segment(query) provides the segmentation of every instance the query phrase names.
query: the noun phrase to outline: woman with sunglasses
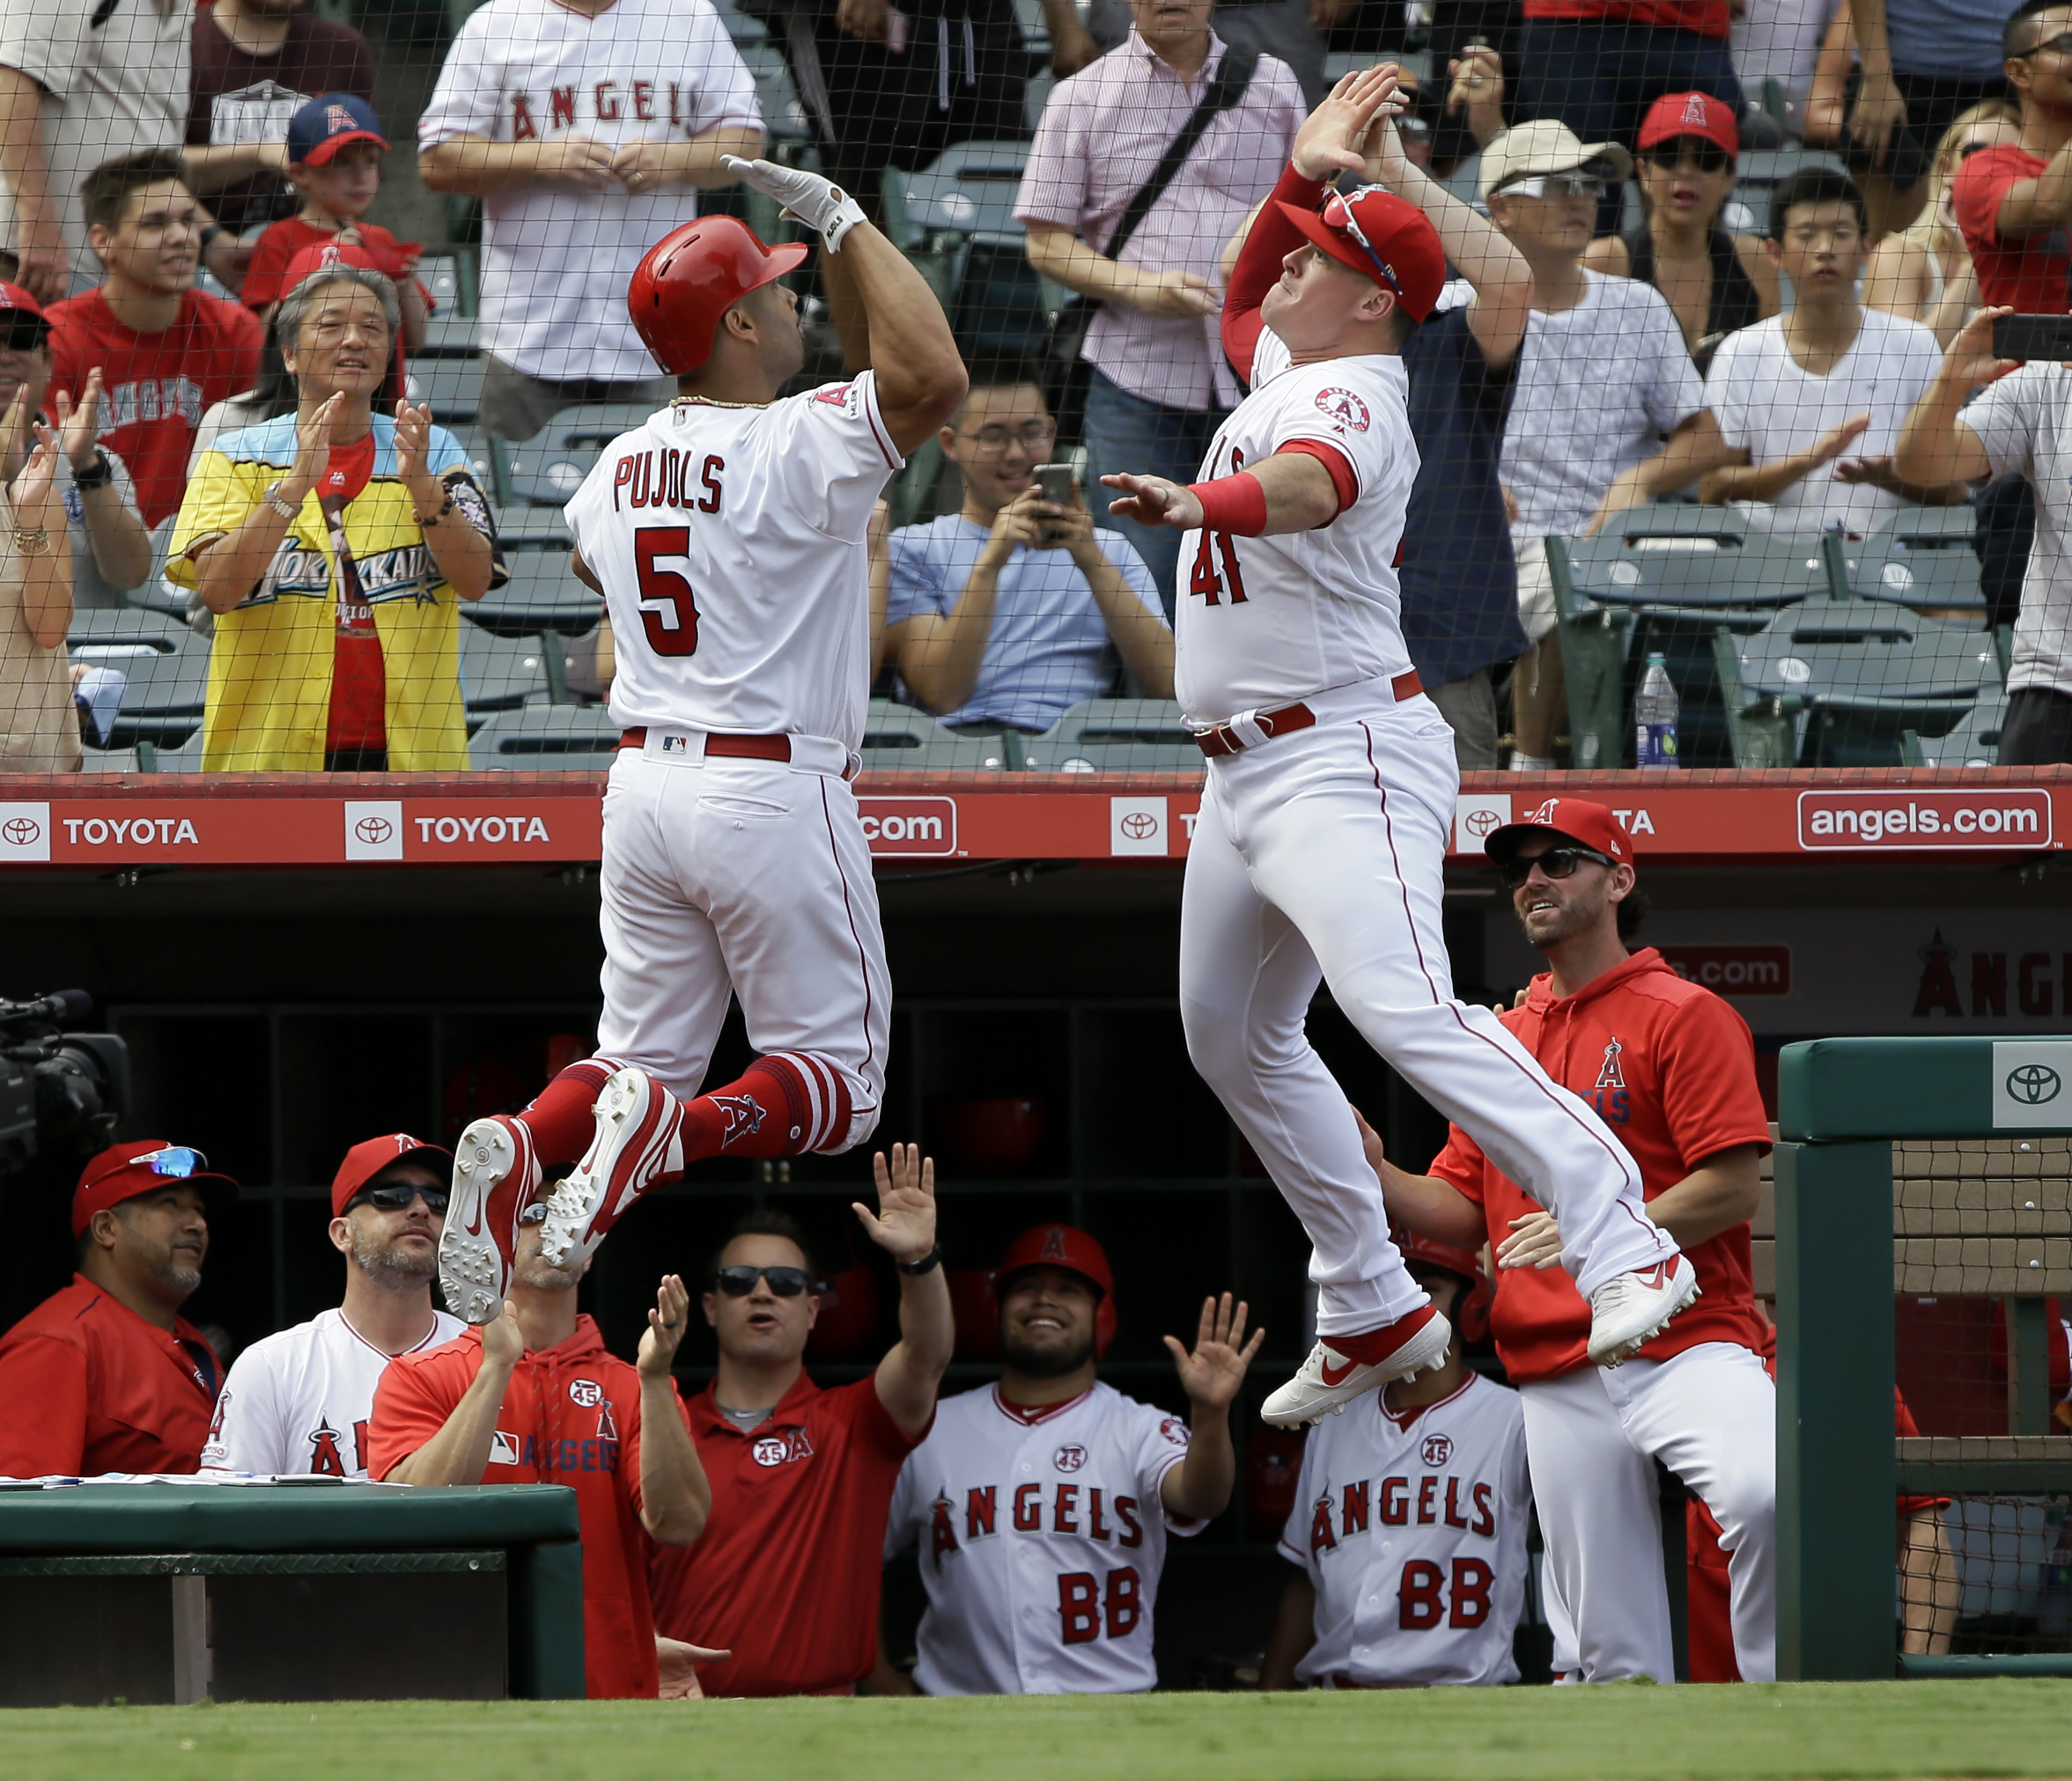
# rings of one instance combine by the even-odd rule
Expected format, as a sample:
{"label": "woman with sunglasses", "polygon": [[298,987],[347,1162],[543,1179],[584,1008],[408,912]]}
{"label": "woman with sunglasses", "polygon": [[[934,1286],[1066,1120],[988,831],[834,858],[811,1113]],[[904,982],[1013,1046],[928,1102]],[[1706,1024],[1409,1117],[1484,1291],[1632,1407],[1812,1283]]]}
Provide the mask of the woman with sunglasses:
{"label": "woman with sunglasses", "polygon": [[1701,372],[1720,338],[1779,312],[1778,278],[1764,256],[1759,237],[1731,234],[1720,223],[1720,212],[1733,190],[1739,150],[1739,130],[1732,110],[1710,96],[1694,92],[1664,95],[1649,109],[1638,135],[1638,176],[1646,220],[1638,230],[1593,241],[1582,261],[1589,270],[1637,279],[1659,290],[1674,311]]}
{"label": "woman with sunglasses", "polygon": [[1944,134],[1933,157],[1929,198],[1922,215],[1904,231],[1889,235],[1876,246],[1864,274],[1864,306],[1921,323],[1934,332],[1938,345],[1946,348],[1980,302],[1975,271],[1955,208],[1955,183],[1959,168],[1976,154],[2020,143],[2020,114],[2013,105],[1988,100],[1964,111]]}

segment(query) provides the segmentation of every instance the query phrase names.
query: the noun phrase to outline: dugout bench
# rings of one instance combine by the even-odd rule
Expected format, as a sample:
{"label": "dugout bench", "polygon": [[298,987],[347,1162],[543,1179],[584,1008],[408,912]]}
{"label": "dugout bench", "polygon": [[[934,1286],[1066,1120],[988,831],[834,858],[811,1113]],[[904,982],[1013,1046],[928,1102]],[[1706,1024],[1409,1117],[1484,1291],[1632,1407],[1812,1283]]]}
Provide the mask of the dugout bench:
{"label": "dugout bench", "polygon": [[[2072,1437],[2052,1433],[2044,1298],[2072,1294],[2072,1039],[1836,1039],[1792,1044],[1781,1052],[1775,1186],[1778,1348],[1778,1655],[1780,1680],[1827,1680],[1989,1674],[2072,1676],[2072,1652],[1938,1656],[1895,1656],[1893,1503],[1897,1494],[2062,1493],[2072,1489]],[[2004,1301],[2008,1334],[2008,1433],[1894,1440],[1895,1294],[1990,1295]]]}
{"label": "dugout bench", "polygon": [[96,1484],[0,1490],[0,1706],[190,1703],[205,1698],[246,1700],[580,1698],[585,1694],[581,1553],[576,1495],[564,1486],[529,1485],[403,1488],[321,1482],[278,1485]]}

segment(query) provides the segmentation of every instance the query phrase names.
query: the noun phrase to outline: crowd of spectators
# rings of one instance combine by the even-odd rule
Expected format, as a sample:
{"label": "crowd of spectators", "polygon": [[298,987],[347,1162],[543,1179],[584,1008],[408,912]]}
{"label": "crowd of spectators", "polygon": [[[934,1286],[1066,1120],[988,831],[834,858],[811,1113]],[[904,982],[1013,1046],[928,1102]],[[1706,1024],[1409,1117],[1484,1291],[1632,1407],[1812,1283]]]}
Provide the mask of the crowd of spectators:
{"label": "crowd of spectators", "polygon": [[[1402,619],[1421,675],[1454,726],[1462,767],[1568,764],[1568,706],[1548,540],[1588,537],[1636,502],[1696,496],[1775,530],[1858,535],[1918,505],[1975,505],[1988,619],[2054,637],[2062,569],[2029,469],[1988,466],[1988,486],[1901,479],[1891,461],[1901,426],[1980,307],[2064,314],[2072,267],[2072,7],[2058,0],[1445,0],[1432,23],[1430,92],[1406,77],[1404,109],[1371,143],[1367,178],[1412,196],[1442,228],[1456,283],[1404,352],[1422,473],[1404,537]],[[417,244],[372,220],[392,147],[372,103],[377,61],[364,36],[284,0],[8,0],[0,6],[0,171],[13,211],[0,382],[28,391],[8,452],[24,462],[34,416],[67,430],[56,464],[73,607],[189,603],[190,621],[218,640],[200,754],[208,770],[465,763],[458,605],[501,581],[446,574],[434,514],[400,511],[401,536],[338,549],[322,510],[232,554],[216,502],[253,427],[314,411],[308,350],[282,331],[296,281],[343,262],[381,278],[378,378],[330,423],[339,462],[387,435],[433,309]],[[754,0],[821,165],[878,215],[888,170],[913,173],[960,140],[1026,139],[1014,212],[1030,282],[1062,299],[1044,339],[959,304],[975,383],[918,520],[877,545],[880,690],[963,730],[1040,732],[1089,697],[1170,697],[1173,618],[1190,590],[1178,533],[1105,514],[1087,495],[1118,471],[1190,478],[1244,389],[1219,334],[1228,268],[1324,80],[1326,44],[1372,39],[1379,0],[1043,0],[1053,82],[1039,111],[1009,0],[919,7]],[[516,446],[573,405],[669,400],[624,306],[629,268],[652,241],[702,208],[739,204],[725,159],[766,147],[757,87],[720,14],[704,0],[487,0],[458,27],[415,132],[423,185],[480,207],[480,431]],[[34,545],[0,569],[10,626],[8,733],[47,738],[19,759],[85,765],[62,719],[98,745],[123,694],[120,676],[66,660],[67,607],[17,593]],[[1849,166],[1736,198],[1745,150],[1782,142],[1833,149]],[[836,258],[805,275],[834,355],[853,372],[869,348]],[[488,479],[479,470],[437,492],[495,552]],[[2072,701],[2056,644],[2023,651],[2011,686]],[[1063,515],[1038,511],[1038,468],[1071,459],[1079,475]],[[250,494],[303,495],[286,431]],[[432,413],[425,495],[467,455]],[[2050,726],[2003,744],[2016,763]]]}

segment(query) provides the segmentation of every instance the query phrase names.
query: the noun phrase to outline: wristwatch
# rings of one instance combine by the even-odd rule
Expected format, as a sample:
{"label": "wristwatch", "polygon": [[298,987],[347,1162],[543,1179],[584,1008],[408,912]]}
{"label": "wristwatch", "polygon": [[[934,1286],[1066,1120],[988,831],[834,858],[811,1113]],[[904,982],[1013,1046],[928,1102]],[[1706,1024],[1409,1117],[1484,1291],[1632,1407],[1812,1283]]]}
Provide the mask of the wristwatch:
{"label": "wristwatch", "polygon": [[104,454],[97,448],[92,463],[85,469],[74,469],[72,475],[75,487],[83,492],[96,490],[108,486],[113,480],[113,471]]}
{"label": "wristwatch", "polygon": [[200,253],[205,255],[215,239],[226,232],[224,226],[218,223],[212,221],[202,227],[199,232]]}
{"label": "wristwatch", "polygon": [[942,1262],[942,1252],[939,1243],[927,1255],[913,1262],[900,1262],[896,1265],[902,1273],[911,1277],[923,1276],[933,1270]]}
{"label": "wristwatch", "polygon": [[299,518],[299,508],[290,505],[281,497],[279,492],[282,485],[282,480],[277,480],[265,487],[262,498],[265,504],[282,518],[292,523]]}

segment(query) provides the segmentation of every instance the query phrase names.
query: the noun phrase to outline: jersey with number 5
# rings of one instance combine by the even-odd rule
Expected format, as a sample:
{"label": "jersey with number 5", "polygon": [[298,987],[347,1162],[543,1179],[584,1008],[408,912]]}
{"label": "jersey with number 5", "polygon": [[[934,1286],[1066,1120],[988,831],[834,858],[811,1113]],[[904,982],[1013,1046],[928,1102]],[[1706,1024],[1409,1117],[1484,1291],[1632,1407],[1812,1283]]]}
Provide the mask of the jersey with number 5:
{"label": "jersey with number 5", "polygon": [[1009,1405],[992,1386],[941,1401],[929,1436],[906,1460],[888,1517],[887,1557],[918,1541],[919,1569],[930,1603],[919,1628],[915,1684],[927,1695],[1132,1692],[1154,1688],[1153,1611],[1169,1531],[1190,1536],[1204,1524],[1167,1516],[1160,1492],[1166,1473],[1186,1458],[1190,1432],[1184,1421],[1099,1384],[1067,1403],[1028,1412]]}
{"label": "jersey with number 5", "polygon": [[612,627],[615,667],[610,711],[617,723],[755,734],[796,734],[834,738],[853,751],[861,742],[868,680],[868,520],[885,483],[902,464],[880,415],[873,373],[760,406],[680,399],[610,444],[565,511],[580,555],[603,589]]}
{"label": "jersey with number 5", "polygon": [[1295,1669],[1300,1682],[1342,1675],[1363,1684],[1504,1684],[1518,1678],[1512,1643],[1523,1598],[1530,1499],[1522,1404],[1517,1392],[1472,1374],[1453,1395],[1424,1408],[1392,1413],[1379,1392],[1360,1398],[1309,1430],[1293,1510],[1281,1540],[1281,1555],[1305,1569],[1316,1590],[1315,1643]]}
{"label": "jersey with number 5", "polygon": [[1342,504],[1335,519],[1313,530],[1253,538],[1194,530],[1184,534],[1178,569],[1175,693],[1191,722],[1204,726],[1245,711],[1285,705],[1336,687],[1398,676],[1412,665],[1400,628],[1397,565],[1408,499],[1420,461],[1407,420],[1408,376],[1400,357],[1361,354],[1293,366],[1285,344],[1268,330],[1260,335],[1253,360],[1254,389],[1223,423],[1199,474],[1206,481],[1253,469],[1284,447],[1311,453],[1330,470]]}

